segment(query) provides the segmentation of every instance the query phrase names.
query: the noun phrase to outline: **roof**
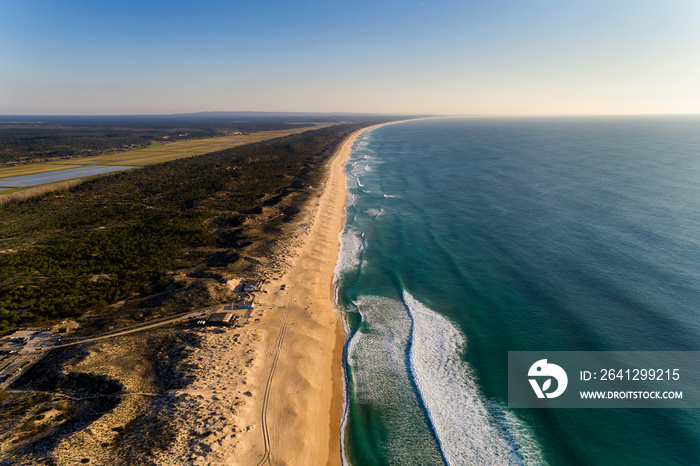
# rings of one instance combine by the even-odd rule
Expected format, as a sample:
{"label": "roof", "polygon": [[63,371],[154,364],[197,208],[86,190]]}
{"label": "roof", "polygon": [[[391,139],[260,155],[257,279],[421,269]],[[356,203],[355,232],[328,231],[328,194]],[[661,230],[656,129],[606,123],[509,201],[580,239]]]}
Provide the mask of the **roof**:
{"label": "roof", "polygon": [[218,322],[227,323],[232,319],[234,314],[230,312],[217,312],[208,317],[207,322]]}

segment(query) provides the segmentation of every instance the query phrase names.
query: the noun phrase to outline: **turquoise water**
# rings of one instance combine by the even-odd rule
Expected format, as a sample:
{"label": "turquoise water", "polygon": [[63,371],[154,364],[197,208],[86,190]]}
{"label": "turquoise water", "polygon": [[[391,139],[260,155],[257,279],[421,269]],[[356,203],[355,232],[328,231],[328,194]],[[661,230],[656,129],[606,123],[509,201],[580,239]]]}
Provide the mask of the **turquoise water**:
{"label": "turquoise water", "polygon": [[697,410],[648,409],[512,410],[507,409],[507,352],[533,350],[700,350],[700,117],[448,119],[415,121],[385,126],[363,133],[348,164],[349,203],[338,266],[340,304],[345,310],[351,333],[347,346],[348,407],[345,420],[344,455],[350,464],[700,464],[700,417]]}

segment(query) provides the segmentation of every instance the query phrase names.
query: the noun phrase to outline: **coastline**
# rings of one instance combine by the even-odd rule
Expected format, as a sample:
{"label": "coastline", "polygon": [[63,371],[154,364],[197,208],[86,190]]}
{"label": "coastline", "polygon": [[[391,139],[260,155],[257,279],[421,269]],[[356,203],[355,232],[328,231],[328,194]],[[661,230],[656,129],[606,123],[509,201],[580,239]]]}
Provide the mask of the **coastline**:
{"label": "coastline", "polygon": [[[344,365],[347,330],[342,310],[338,306],[338,264],[349,199],[346,183],[346,166],[356,140],[368,131],[398,121],[363,127],[347,135],[328,158],[320,164],[316,186],[310,186],[303,208],[294,221],[282,225],[274,253],[247,259],[256,262],[255,273],[267,279],[262,290],[256,294],[256,308],[237,312],[238,326],[228,331],[215,328],[169,329],[160,331],[158,357],[188,380],[163,380],[173,374],[158,372],[158,380],[149,361],[125,348],[133,339],[151,347],[155,341],[126,337],[116,344],[112,342],[99,343],[86,361],[85,372],[96,367],[126,386],[125,401],[90,424],[90,428],[66,437],[57,445],[53,454],[59,464],[71,464],[76,455],[110,462],[111,455],[142,455],[139,449],[149,444],[148,456],[156,464],[317,464],[344,465],[343,434],[347,404]],[[125,425],[132,426],[136,435],[121,453],[104,450]],[[226,284],[231,290],[243,277],[233,276]],[[156,431],[149,430],[154,426],[151,411],[159,413]],[[274,214],[280,207],[269,207],[267,215]],[[105,363],[107,353],[113,362]],[[141,370],[135,379],[132,373]]]}
{"label": "coastline", "polygon": [[274,259],[287,265],[280,275],[269,277],[263,292],[257,294],[256,307],[234,332],[204,332],[202,345],[188,358],[194,368],[194,381],[186,388],[171,393],[177,401],[173,419],[178,419],[177,438],[168,450],[155,461],[165,464],[290,464],[315,464],[342,465],[341,440],[345,398],[343,362],[346,334],[341,313],[336,306],[336,266],[340,249],[339,235],[344,227],[347,201],[345,167],[355,140],[364,132],[381,124],[358,129],[346,138],[327,162],[324,182]]}
{"label": "coastline", "polygon": [[[261,443],[265,446],[261,463],[318,464],[339,465],[342,461],[341,456],[340,433],[345,389],[342,370],[342,360],[345,341],[345,332],[339,312],[335,308],[334,274],[340,246],[338,235],[343,228],[347,198],[345,182],[345,166],[356,138],[369,128],[362,128],[346,138],[329,162],[326,181],[317,203],[310,214],[308,232],[294,252],[293,264],[278,283],[271,282],[270,291],[277,290],[274,294],[266,296],[261,304],[281,310],[279,333],[283,338],[275,348],[269,348],[267,354],[273,358],[268,384],[268,397],[263,402],[263,412],[259,414],[266,417],[269,438]],[[279,290],[283,283],[286,290]]]}
{"label": "coastline", "polygon": [[[64,371],[102,374],[125,383],[120,404],[86,428],[63,439],[53,454],[57,464],[74,464],[76,458],[90,458],[91,462],[112,463],[116,453],[121,458],[147,458],[157,464],[346,464],[351,459],[361,463],[384,454],[393,461],[409,463],[427,456],[436,441],[445,463],[450,458],[472,462],[541,461],[550,454],[557,458],[570,458],[568,449],[537,438],[534,426],[481,393],[470,368],[486,361],[477,357],[467,362],[458,354],[470,322],[458,311],[444,317],[428,289],[436,290],[453,304],[470,299],[459,286],[440,291],[446,262],[413,263],[414,249],[434,238],[401,237],[405,251],[385,239],[400,230],[390,217],[407,222],[403,231],[420,232],[422,226],[443,225],[451,210],[445,192],[421,189],[424,176],[435,187],[450,171],[450,148],[460,141],[457,127],[443,139],[436,132],[435,151],[423,150],[419,139],[426,133],[410,126],[404,132],[386,132],[387,137],[404,143],[391,146],[380,132],[370,134],[369,126],[345,137],[332,154],[326,153],[293,221],[283,223],[273,254],[249,256],[257,261],[255,271],[270,280],[257,296],[256,309],[239,313],[241,326],[227,330],[209,327],[171,328],[97,343],[88,349],[90,355],[60,368]],[[359,342],[350,341],[337,322],[348,322],[341,295],[355,303],[359,318],[386,342],[410,327],[408,347],[402,340],[390,346],[363,345],[361,332],[354,333]],[[364,426],[352,426],[346,445],[343,438],[354,402],[387,413],[384,431],[395,437],[386,442]],[[402,299],[372,297],[373,283],[391,282],[394,277],[378,265],[388,256],[403,274],[394,283]],[[338,203],[328,203],[328,190],[342,183],[331,174],[347,172],[338,244],[332,240]],[[495,175],[483,181],[477,173],[473,186],[498,184],[501,167],[513,178],[529,165],[513,166],[495,161],[489,167]],[[479,205],[511,206],[523,201],[517,190],[504,193],[495,191]],[[381,230],[389,236],[365,239],[359,233],[371,229],[374,216],[402,211],[404,217],[385,216]],[[382,372],[382,360],[408,370],[403,386]],[[355,252],[365,245],[361,280],[353,282],[353,272],[342,276],[342,266],[356,267]],[[474,222],[477,238],[490,238],[490,225],[503,218],[496,209],[487,223]],[[364,390],[349,394],[344,370],[353,361],[352,376]],[[486,323],[478,331],[499,333],[488,325],[489,302],[478,310]],[[653,457],[669,443],[652,444],[638,457]],[[328,297],[321,292],[326,285],[334,251],[336,264]],[[381,392],[415,394],[417,400],[394,397],[391,406]],[[457,234],[449,252],[464,259],[464,250]],[[508,295],[508,282],[495,281],[496,295]],[[427,435],[418,438],[416,420],[427,421]],[[572,139],[564,140],[562,155],[571,154],[568,144],[579,140],[572,128]],[[166,374],[152,372],[166,356],[169,360]],[[524,243],[511,236],[509,251],[520,251]],[[668,421],[670,428],[682,433],[682,419]],[[536,190],[546,185],[547,176],[533,179]],[[578,214],[574,208],[562,210],[564,220]],[[641,428],[632,433],[653,437],[652,430]],[[499,339],[488,338],[489,352],[492,344],[503,346]],[[481,140],[464,148],[478,152]],[[533,156],[534,162],[548,161],[547,156]],[[540,296],[523,295],[526,304]],[[561,240],[544,237],[540,245]],[[597,263],[580,262],[593,271]],[[494,251],[485,244],[478,254]],[[525,144],[523,153],[538,154]],[[280,207],[264,208],[263,216]],[[535,242],[530,251],[544,250]],[[411,287],[425,276],[422,287]],[[365,346],[364,355],[352,351]],[[624,428],[624,418],[614,419]],[[121,440],[127,426],[129,438]],[[646,160],[657,160],[651,151]],[[514,154],[522,147],[512,144]],[[114,441],[113,451],[104,447]],[[241,278],[234,275],[229,286]],[[422,148],[409,157],[412,148]]]}
{"label": "coastline", "polygon": [[253,368],[258,393],[253,392],[251,406],[236,415],[238,426],[244,426],[240,446],[230,459],[243,464],[318,464],[341,465],[340,433],[345,390],[342,369],[345,330],[334,302],[334,273],[340,246],[338,236],[344,224],[346,199],[345,166],[356,138],[368,128],[362,128],[346,138],[329,161],[325,183],[304,224],[303,232],[296,237],[298,244],[292,244],[287,252],[291,265],[280,279],[271,280],[266,286],[268,293],[259,296],[259,307],[264,310],[265,318],[254,324],[256,329],[265,333],[261,362],[256,360]]}

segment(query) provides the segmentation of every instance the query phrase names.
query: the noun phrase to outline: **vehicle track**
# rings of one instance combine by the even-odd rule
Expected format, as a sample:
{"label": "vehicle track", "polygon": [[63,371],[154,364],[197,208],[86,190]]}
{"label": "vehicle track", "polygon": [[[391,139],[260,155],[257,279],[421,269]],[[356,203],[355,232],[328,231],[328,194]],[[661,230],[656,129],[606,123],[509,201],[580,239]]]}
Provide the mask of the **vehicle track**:
{"label": "vehicle track", "polygon": [[264,453],[261,459],[258,463],[258,466],[265,464],[271,465],[271,444],[267,419],[267,410],[269,403],[269,398],[273,379],[277,365],[281,349],[287,329],[289,314],[290,316],[292,310],[293,296],[291,294],[288,303],[284,312],[283,318],[277,338],[273,347],[275,353],[274,355],[265,389],[262,406],[262,417],[261,421],[264,444]]}

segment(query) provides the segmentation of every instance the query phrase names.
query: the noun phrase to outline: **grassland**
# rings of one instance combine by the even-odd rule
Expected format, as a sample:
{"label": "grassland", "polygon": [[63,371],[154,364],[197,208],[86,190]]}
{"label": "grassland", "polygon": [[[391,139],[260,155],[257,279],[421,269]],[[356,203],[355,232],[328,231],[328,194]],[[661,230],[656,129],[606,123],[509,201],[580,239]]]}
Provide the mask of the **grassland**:
{"label": "grassland", "polygon": [[251,143],[259,142],[302,132],[312,128],[319,129],[330,125],[322,125],[306,126],[280,130],[262,131],[246,134],[158,143],[152,144],[147,147],[133,150],[121,151],[94,156],[35,163],[16,166],[0,167],[0,178],[6,178],[40,173],[97,164],[108,165],[146,166],[231,148]]}

